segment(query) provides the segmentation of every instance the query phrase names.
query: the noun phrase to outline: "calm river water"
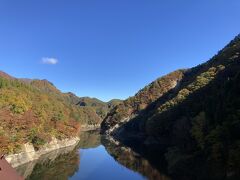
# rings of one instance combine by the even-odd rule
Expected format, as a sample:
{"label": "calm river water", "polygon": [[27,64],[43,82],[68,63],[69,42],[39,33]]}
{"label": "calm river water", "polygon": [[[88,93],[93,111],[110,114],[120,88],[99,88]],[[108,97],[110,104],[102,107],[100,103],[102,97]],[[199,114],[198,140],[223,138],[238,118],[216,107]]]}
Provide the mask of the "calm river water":
{"label": "calm river water", "polygon": [[75,180],[134,180],[149,179],[170,180],[167,176],[161,174],[154,168],[150,164],[147,160],[141,157],[128,148],[120,146],[111,142],[107,141],[107,143],[100,142],[102,138],[97,131],[89,131],[81,134],[81,141],[77,147],[71,147],[59,150],[43,156],[37,161],[26,164],[17,168],[18,172],[27,179],[32,180],[67,180],[65,179]]}

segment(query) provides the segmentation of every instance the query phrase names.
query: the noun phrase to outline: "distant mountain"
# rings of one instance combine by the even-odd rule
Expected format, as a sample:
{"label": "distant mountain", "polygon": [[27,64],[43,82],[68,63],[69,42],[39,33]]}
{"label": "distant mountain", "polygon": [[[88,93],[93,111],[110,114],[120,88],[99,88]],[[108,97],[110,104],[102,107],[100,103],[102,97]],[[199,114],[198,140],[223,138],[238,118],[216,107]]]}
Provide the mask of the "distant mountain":
{"label": "distant mountain", "polygon": [[117,99],[113,99],[108,102],[107,103],[109,111],[115,107],[116,106],[122,103],[123,101],[124,100]]}
{"label": "distant mountain", "polygon": [[81,107],[92,107],[96,112],[99,116],[101,119],[105,118],[109,111],[117,105],[121,103],[123,101],[116,99],[112,100],[108,102],[104,102],[96,98],[82,97],[80,98],[79,99],[77,105],[79,105]]}
{"label": "distant mountain", "polygon": [[77,105],[80,100],[80,97],[76,96],[74,93],[68,92],[69,93],[65,93],[65,98],[66,96],[67,101],[73,104]]}
{"label": "distant mountain", "polygon": [[[108,133],[128,146],[143,147],[145,150],[140,152],[157,166],[164,159],[169,174],[175,179],[239,179],[240,175],[240,96],[240,35],[239,35],[210,60],[196,67],[187,70],[174,72],[174,78],[169,78],[170,74],[164,77],[165,81],[160,81],[157,88],[153,89],[148,86],[134,96],[114,108],[105,119],[102,124],[102,133]],[[156,92],[163,92],[152,98],[148,101]],[[141,102],[144,97],[146,103]],[[139,148],[134,148],[137,152]]]}
{"label": "distant mountain", "polygon": [[0,77],[3,78],[10,80],[11,79],[15,79],[13,77],[2,71],[0,71]]}

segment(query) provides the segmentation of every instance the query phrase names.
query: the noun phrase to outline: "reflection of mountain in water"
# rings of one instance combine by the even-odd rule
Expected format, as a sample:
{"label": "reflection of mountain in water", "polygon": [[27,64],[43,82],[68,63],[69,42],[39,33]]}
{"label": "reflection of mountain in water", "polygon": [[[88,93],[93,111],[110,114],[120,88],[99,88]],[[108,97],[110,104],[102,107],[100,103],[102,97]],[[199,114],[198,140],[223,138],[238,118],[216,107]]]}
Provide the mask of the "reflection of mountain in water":
{"label": "reflection of mountain in water", "polygon": [[41,164],[42,163],[38,163],[35,167],[32,174],[26,179],[32,180],[49,179],[55,179],[59,180],[64,179],[62,180],[69,179],[67,178],[73,176],[77,170],[78,172],[80,159],[78,153],[75,151],[72,152],[67,154],[60,155],[53,161],[49,160]]}
{"label": "reflection of mountain in water", "polygon": [[100,133],[101,132],[94,130],[92,131],[87,131],[80,133],[80,141],[77,147],[83,149],[94,148],[99,146],[100,144],[101,146]]}
{"label": "reflection of mountain in water", "polygon": [[76,150],[81,148],[82,149],[93,148],[97,147],[101,144],[100,139],[99,131],[85,131],[87,132],[82,132],[80,135],[80,141],[76,148],[75,146],[68,147],[54,151],[45,155],[43,155],[37,160],[23,165],[16,168],[17,172],[22,176],[27,179],[35,180],[44,179],[67,179],[73,175],[80,167],[80,153]]}
{"label": "reflection of mountain in water", "polygon": [[162,180],[170,180],[170,178],[163,174],[159,172],[159,170],[153,167],[149,162],[149,161],[140,156],[139,154],[134,152],[134,151],[127,147],[125,147],[121,145],[117,142],[112,140],[107,139],[103,137],[101,139],[102,143],[105,147],[108,152],[117,162],[130,169],[136,172],[138,172],[142,174],[144,176],[151,180],[157,180],[155,179]]}
{"label": "reflection of mountain in water", "polygon": [[76,151],[74,145],[73,147],[69,147],[57,150],[50,153],[42,156],[39,160],[31,162],[16,168],[17,172],[24,177],[24,178],[33,180],[46,179],[68,179],[68,177],[70,177],[78,170],[79,166],[80,158],[78,152]]}
{"label": "reflection of mountain in water", "polygon": [[[21,166],[16,169],[20,174],[28,180],[41,180],[39,179],[56,180],[54,179],[63,180],[68,179],[76,173],[86,173],[85,171],[81,171],[81,165],[86,167],[82,168],[84,169],[88,168],[89,163],[86,162],[82,164],[80,163],[81,153],[81,149],[96,148],[102,144],[104,145],[107,152],[120,164],[132,170],[141,174],[151,180],[171,180],[164,174],[160,173],[160,171],[149,163],[149,161],[142,157],[137,153],[129,148],[123,146],[116,142],[108,140],[100,136],[99,131],[90,131],[88,132],[84,132],[80,134],[80,142],[77,147],[70,147],[58,150],[42,156],[40,159]],[[112,160],[114,165],[114,160]]]}

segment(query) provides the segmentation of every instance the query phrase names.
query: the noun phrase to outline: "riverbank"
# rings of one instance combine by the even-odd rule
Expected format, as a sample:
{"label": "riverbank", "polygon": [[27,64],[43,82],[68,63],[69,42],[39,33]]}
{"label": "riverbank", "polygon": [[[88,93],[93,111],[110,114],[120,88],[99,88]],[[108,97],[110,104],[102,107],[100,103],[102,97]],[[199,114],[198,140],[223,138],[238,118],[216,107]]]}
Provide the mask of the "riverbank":
{"label": "riverbank", "polygon": [[22,150],[20,153],[16,154],[11,154],[6,156],[5,159],[11,164],[13,168],[15,168],[21,165],[37,160],[43,155],[44,155],[56,150],[72,146],[76,146],[80,140],[80,138],[79,137],[76,137],[68,139],[60,140],[59,140],[55,138],[52,138],[52,141],[46,144],[41,148],[37,151],[34,148],[32,144],[28,143],[27,143],[22,146]]}

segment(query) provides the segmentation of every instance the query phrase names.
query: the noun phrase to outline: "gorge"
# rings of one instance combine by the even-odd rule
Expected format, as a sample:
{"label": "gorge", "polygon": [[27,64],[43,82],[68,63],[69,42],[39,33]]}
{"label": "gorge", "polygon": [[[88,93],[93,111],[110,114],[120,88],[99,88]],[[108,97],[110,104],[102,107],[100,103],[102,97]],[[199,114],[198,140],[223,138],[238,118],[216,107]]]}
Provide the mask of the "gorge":
{"label": "gorge", "polygon": [[193,68],[177,70],[157,79],[142,89],[133,96],[125,100],[114,99],[108,102],[104,102],[95,98],[79,97],[72,93],[64,93],[59,90],[50,82],[46,80],[16,78],[0,71],[0,152],[5,155],[6,159],[25,179],[45,179],[49,178],[68,179],[155,179],[164,180],[177,179],[181,180],[226,179],[232,180],[240,178],[240,95],[240,35],[238,35],[226,46],[208,61]]}

